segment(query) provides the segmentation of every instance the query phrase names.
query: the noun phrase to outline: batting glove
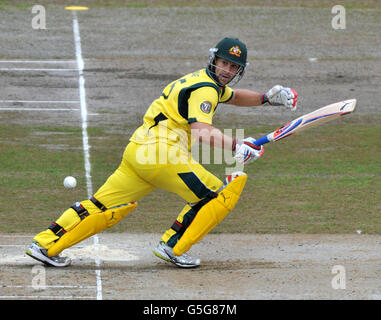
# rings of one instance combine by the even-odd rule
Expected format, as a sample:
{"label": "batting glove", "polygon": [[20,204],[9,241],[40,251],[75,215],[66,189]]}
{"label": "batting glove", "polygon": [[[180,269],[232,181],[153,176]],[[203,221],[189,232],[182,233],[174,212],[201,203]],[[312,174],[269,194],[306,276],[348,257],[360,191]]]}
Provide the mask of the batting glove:
{"label": "batting glove", "polygon": [[271,105],[277,106],[282,105],[289,108],[292,111],[296,111],[297,105],[297,101],[298,95],[296,91],[292,89],[283,87],[279,85],[276,85],[267,92],[262,95],[262,104],[266,103],[267,102]]}
{"label": "batting glove", "polygon": [[241,140],[237,139],[236,138],[233,142],[233,148],[232,148],[235,153],[234,157],[239,163],[246,164],[250,163],[262,156],[264,152],[264,147],[255,145],[255,139],[251,137],[246,138]]}

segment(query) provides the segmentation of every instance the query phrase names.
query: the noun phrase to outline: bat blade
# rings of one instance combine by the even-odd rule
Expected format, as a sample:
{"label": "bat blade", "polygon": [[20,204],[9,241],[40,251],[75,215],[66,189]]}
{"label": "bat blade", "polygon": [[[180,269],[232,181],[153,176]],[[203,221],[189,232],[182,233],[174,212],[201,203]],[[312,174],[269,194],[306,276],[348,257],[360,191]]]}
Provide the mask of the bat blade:
{"label": "bat blade", "polygon": [[304,115],[284,125],[273,132],[255,141],[255,144],[259,146],[272,141],[277,141],[284,138],[306,129],[331,121],[340,117],[347,114],[351,113],[355,110],[356,104],[356,99],[350,99],[348,100],[340,101],[320,108],[314,111]]}

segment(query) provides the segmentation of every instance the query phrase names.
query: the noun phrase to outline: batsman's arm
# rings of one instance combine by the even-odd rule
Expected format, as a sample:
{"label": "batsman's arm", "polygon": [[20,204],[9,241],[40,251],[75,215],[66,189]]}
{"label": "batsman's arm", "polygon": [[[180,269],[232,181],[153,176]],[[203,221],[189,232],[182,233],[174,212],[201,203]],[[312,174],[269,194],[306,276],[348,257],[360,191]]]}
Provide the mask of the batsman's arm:
{"label": "batsman's arm", "polygon": [[223,149],[232,150],[232,146],[235,139],[234,138],[224,134],[220,130],[209,124],[201,122],[195,122],[191,124],[191,130],[192,136],[199,142],[208,144],[212,147],[217,147]]}
{"label": "batsman's arm", "polygon": [[209,124],[204,123],[200,122],[195,122],[191,124],[192,132],[192,136],[202,143],[208,144],[212,147],[216,147],[221,148],[227,150],[233,151],[235,155],[234,156],[239,163],[247,164],[257,159],[262,156],[264,151],[263,147],[255,145],[255,139],[249,137],[245,139],[239,140],[224,134],[218,129]]}
{"label": "batsman's arm", "polygon": [[276,85],[266,93],[258,93],[250,90],[244,89],[238,89],[234,90],[233,97],[228,101],[226,103],[244,107],[247,106],[258,106],[267,103],[271,105],[278,106],[283,106],[288,108],[293,111],[295,111],[297,107],[298,94],[295,90],[278,85]]}
{"label": "batsman's arm", "polygon": [[245,107],[252,106],[259,106],[263,104],[263,94],[251,90],[245,89],[235,89],[234,92],[232,99],[227,102],[227,104],[232,104],[232,105]]}

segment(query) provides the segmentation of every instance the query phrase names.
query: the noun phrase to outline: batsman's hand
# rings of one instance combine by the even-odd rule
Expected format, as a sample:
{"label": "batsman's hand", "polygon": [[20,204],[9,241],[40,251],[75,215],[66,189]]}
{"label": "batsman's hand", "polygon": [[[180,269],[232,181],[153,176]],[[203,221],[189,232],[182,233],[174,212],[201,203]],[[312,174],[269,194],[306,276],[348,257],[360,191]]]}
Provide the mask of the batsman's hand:
{"label": "batsman's hand", "polygon": [[297,101],[298,95],[296,91],[290,88],[284,87],[280,85],[276,85],[267,92],[268,93],[263,94],[262,99],[262,103],[266,103],[267,102],[271,105],[278,106],[282,105],[288,108],[292,111],[296,111],[297,105]]}
{"label": "batsman's hand", "polygon": [[246,164],[250,163],[262,156],[264,152],[264,147],[255,145],[255,139],[251,137],[246,138],[241,140],[237,139],[236,138],[233,144],[233,150],[235,153],[234,157],[239,163]]}

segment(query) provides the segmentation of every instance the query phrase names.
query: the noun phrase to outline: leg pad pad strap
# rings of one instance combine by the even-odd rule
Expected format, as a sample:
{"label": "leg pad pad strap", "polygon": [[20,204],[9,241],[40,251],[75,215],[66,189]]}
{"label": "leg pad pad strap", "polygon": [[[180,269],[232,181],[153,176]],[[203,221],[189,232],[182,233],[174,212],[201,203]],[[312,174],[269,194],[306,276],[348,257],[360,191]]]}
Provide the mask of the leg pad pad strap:
{"label": "leg pad pad strap", "polygon": [[137,207],[137,203],[133,202],[125,205],[113,208],[107,209],[107,210],[92,214],[89,215],[80,222],[72,229],[64,234],[53,246],[48,249],[48,256],[54,256],[58,254],[63,250],[70,247],[83,240],[104,230],[113,226],[125,217],[130,212]]}

